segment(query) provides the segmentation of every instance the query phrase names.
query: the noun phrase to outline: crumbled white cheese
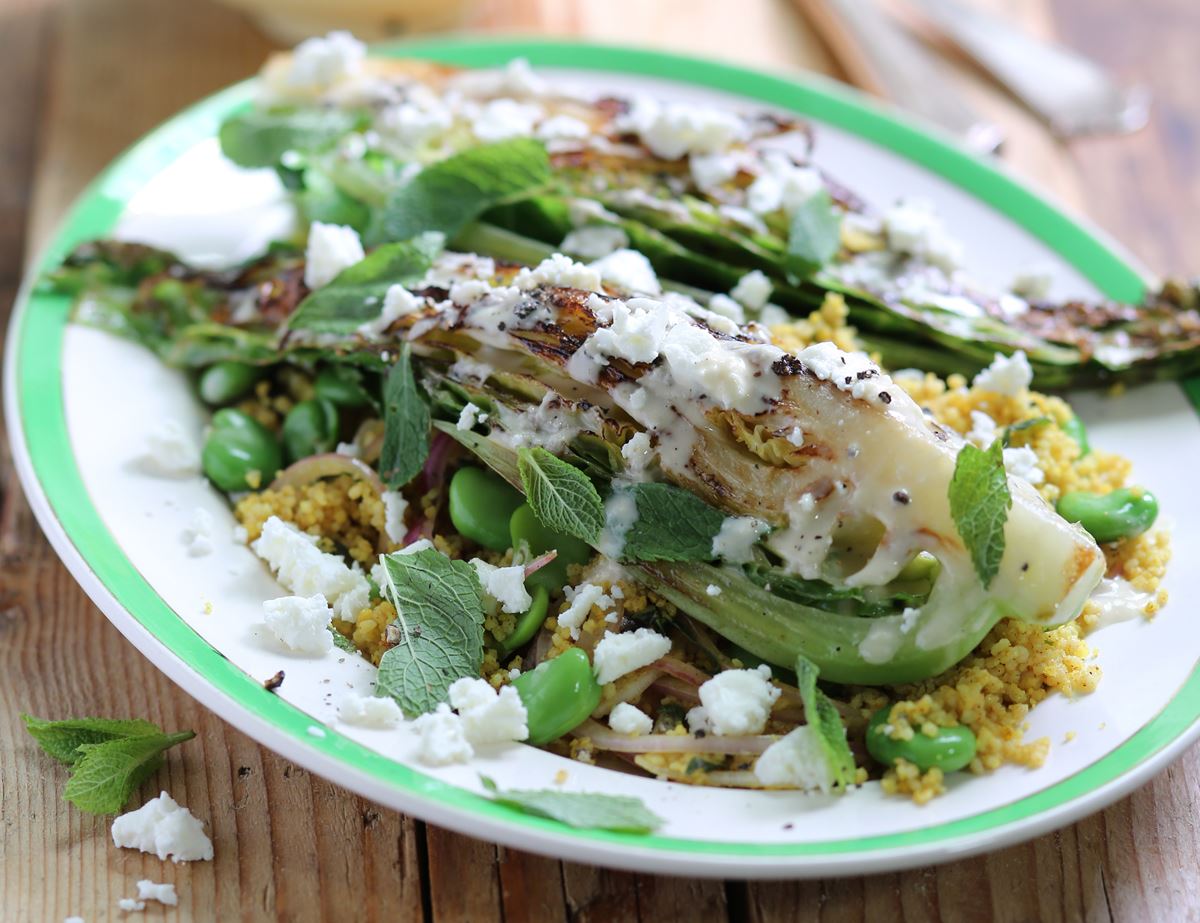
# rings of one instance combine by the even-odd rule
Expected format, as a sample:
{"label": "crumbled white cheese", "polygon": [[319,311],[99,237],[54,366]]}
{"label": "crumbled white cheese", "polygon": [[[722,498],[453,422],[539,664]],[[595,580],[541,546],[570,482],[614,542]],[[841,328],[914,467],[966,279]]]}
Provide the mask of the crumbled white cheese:
{"label": "crumbled white cheese", "polygon": [[477,423],[485,422],[488,418],[488,414],[472,402],[468,402],[463,408],[456,422],[456,429],[463,431],[468,431],[473,429]]}
{"label": "crumbled white cheese", "polygon": [[778,305],[774,304],[768,304],[760,311],[759,318],[759,322],[768,326],[772,326],[790,323],[792,319],[790,314],[784,309]]}
{"label": "crumbled white cheese", "polygon": [[632,298],[627,302],[616,300],[608,303],[611,313],[611,323],[605,327],[599,327],[585,342],[585,351],[591,356],[620,358],[632,363],[651,363],[659,356],[667,333],[668,313],[661,310],[657,302],[643,298]]}
{"label": "crumbled white cheese", "polygon": [[374,695],[363,696],[351,691],[343,697],[338,707],[338,719],[345,723],[368,728],[383,729],[396,727],[404,716],[398,704],[391,697]]}
{"label": "crumbled white cheese", "polygon": [[654,155],[671,161],[689,154],[708,154],[722,151],[745,133],[742,120],[732,113],[718,108],[679,102],[662,102],[643,95],[635,100],[630,112],[619,121],[618,129],[631,131],[639,135],[643,143]]}
{"label": "crumbled white cheese", "polygon": [[790,214],[826,186],[824,181],[816,169],[797,165],[783,151],[771,151],[764,155],[759,175],[746,191],[746,206],[753,214],[762,215],[782,209],[785,213]]}
{"label": "crumbled white cheese", "polygon": [[130,898],[120,898],[117,903],[118,909],[125,912],[139,912],[144,910],[146,905],[144,901],[140,901]]}
{"label": "crumbled white cheese", "polygon": [[577,228],[568,233],[560,245],[561,251],[589,260],[597,260],[608,256],[616,251],[628,246],[629,240],[623,228],[606,225],[590,225]]}
{"label": "crumbled white cheese", "polygon": [[408,502],[400,492],[395,490],[385,490],[382,495],[385,512],[385,535],[393,544],[402,542],[406,534],[404,519],[408,506]]}
{"label": "crumbled white cheese", "polygon": [[544,141],[569,141],[586,139],[591,133],[591,129],[585,122],[575,117],[559,114],[541,121],[536,130],[536,137]]}
{"label": "crumbled white cheese", "polygon": [[568,629],[573,639],[578,639],[581,627],[593,607],[597,607],[606,612],[612,606],[612,598],[606,594],[601,586],[586,582],[576,587],[564,587],[564,593],[569,603],[568,607],[557,616],[557,624]]}
{"label": "crumbled white cheese", "polygon": [[190,556],[196,557],[209,555],[214,549],[213,536],[214,521],[212,515],[205,509],[198,507],[193,512],[191,519],[183,532],[183,540]]}
{"label": "crumbled white cheese", "polygon": [[140,808],[122,815],[113,821],[111,835],[115,846],[153,853],[162,861],[171,856],[174,862],[212,859],[213,853],[212,842],[204,832],[202,823],[185,808],[173,800],[165,791],[156,798],[152,799]]}
{"label": "crumbled white cheese", "polygon": [[976,375],[972,383],[972,387],[1008,396],[1017,396],[1029,388],[1033,378],[1032,370],[1023,351],[1019,350],[1009,357],[997,352],[992,363]]}
{"label": "crumbled white cheese", "polygon": [[440,703],[434,711],[420,716],[413,722],[413,729],[418,736],[418,758],[429,766],[443,766],[457,762],[467,762],[475,753],[466,736],[462,718],[454,714],[446,703]]}
{"label": "crumbled white cheese", "polygon": [[320,222],[313,222],[310,227],[306,249],[305,284],[310,289],[318,289],[326,285],[345,269],[361,261],[366,256],[358,233],[351,227]]}
{"label": "crumbled white cheese", "polygon": [[1026,268],[1015,275],[1009,287],[1012,293],[1025,299],[1036,301],[1045,300],[1048,296],[1054,280],[1053,268],[1044,264],[1036,264]]}
{"label": "crumbled white cheese", "polygon": [[787,434],[786,438],[789,443],[798,448],[803,446],[804,442],[804,433],[801,427],[795,425]]}
{"label": "crumbled white cheese", "polygon": [[322,37],[312,37],[301,42],[293,51],[286,79],[287,84],[293,88],[314,91],[326,90],[361,72],[366,53],[366,46],[347,31],[333,31]]}
{"label": "crumbled white cheese", "polygon": [[730,292],[730,296],[746,308],[752,311],[761,311],[767,304],[773,291],[772,283],[766,275],[760,270],[753,270],[741,277],[736,285]]}
{"label": "crumbled white cheese", "polygon": [[138,891],[137,898],[142,901],[153,900],[165,905],[174,906],[178,905],[178,897],[173,883],[156,883],[148,879],[142,879],[137,882]]}
{"label": "crumbled white cheese", "polygon": [[191,476],[199,473],[201,465],[199,448],[176,420],[165,420],[147,435],[145,451],[139,460],[140,466],[147,472],[161,477],[178,478]]}
{"label": "crumbled white cheese", "polygon": [[702,706],[697,706],[688,710],[685,716],[685,720],[688,728],[693,734],[702,733],[708,734],[712,729],[709,724],[707,710]]}
{"label": "crumbled white cheese", "polygon": [[375,126],[387,149],[398,157],[406,158],[433,142],[450,129],[454,122],[453,113],[440,96],[423,87],[412,86],[403,101],[383,108],[375,121]]}
{"label": "crumbled white cheese", "polygon": [[323,595],[333,608],[337,618],[353,622],[360,611],[369,605],[370,586],[361,572],[346,566],[340,557],[322,552],[316,545],[316,537],[299,531],[296,527],[272,515],[263,526],[261,535],[251,546],[257,555],[267,562],[281,584],[292,593],[299,596]]}
{"label": "crumbled white cheese", "polygon": [[652,464],[655,454],[649,434],[643,432],[638,432],[621,447],[621,454],[631,475],[641,475]]}
{"label": "crumbled white cheese", "polygon": [[[670,326],[662,346],[663,368],[657,371],[669,373],[669,382],[661,382],[665,389],[675,392],[671,397],[705,401],[710,406],[752,414],[762,412],[771,396],[778,396],[778,379],[769,372],[773,362],[785,354],[776,347],[764,344],[745,344],[719,339],[710,331],[686,318]],[[658,377],[648,380],[647,384],[660,382]]]}
{"label": "crumbled white cheese", "polygon": [[749,562],[753,557],[753,549],[759,538],[769,530],[768,523],[753,517],[727,517],[713,540],[711,552],[713,557],[736,564]]}
{"label": "crumbled white cheese", "polygon": [[754,766],[754,774],[762,785],[769,787],[785,787],[828,792],[832,788],[833,780],[828,761],[818,735],[810,724],[796,728],[779,740],[771,744],[759,757]]}
{"label": "crumbled white cheese", "polygon": [[361,453],[360,448],[357,443],[351,442],[339,442],[335,448],[335,454],[341,455],[350,458],[359,458]]}
{"label": "crumbled white cheese", "polygon": [[633,736],[643,736],[650,733],[653,727],[653,720],[646,714],[636,707],[626,702],[619,702],[612,710],[609,716],[609,727],[617,733]]}
{"label": "crumbled white cheese", "polygon": [[996,303],[998,309],[1003,318],[1007,320],[1012,320],[1027,314],[1030,309],[1029,302],[1024,299],[1008,293],[1002,293],[997,296]]}
{"label": "crumbled white cheese", "polygon": [[650,629],[640,628],[633,632],[617,633],[607,633],[598,643],[593,654],[593,665],[597,680],[602,685],[612,682],[629,673],[653,663],[668,653],[672,647],[670,639]]}
{"label": "crumbled white cheese", "polygon": [[737,324],[744,324],[746,319],[743,305],[733,297],[721,294],[715,294],[709,300],[707,306],[708,310],[731,320]]}
{"label": "crumbled white cheese", "polygon": [[381,310],[378,317],[359,326],[356,332],[369,339],[379,338],[398,319],[421,309],[425,303],[423,299],[419,298],[402,285],[396,284],[390,286],[385,293]]}
{"label": "crumbled white cheese", "polygon": [[751,735],[763,733],[773,704],[780,697],[780,690],[769,682],[770,669],[764,666],[757,669],[732,669],[721,672],[700,686],[699,695],[713,733],[725,736]]}
{"label": "crumbled white cheese", "polygon": [[994,419],[984,411],[972,410],[970,416],[972,426],[966,435],[966,440],[981,448],[988,448],[998,435],[998,428]]}
{"label": "crumbled white cheese", "polygon": [[1026,446],[1008,447],[1003,449],[1003,459],[1006,470],[1009,475],[1021,478],[1035,486],[1044,482],[1044,473],[1038,465],[1038,457],[1032,448]]}
{"label": "crumbled white cheese", "polygon": [[532,134],[534,125],[543,117],[542,106],[528,103],[521,103],[509,98],[500,98],[487,102],[472,123],[472,129],[477,138],[485,142],[494,142],[515,137],[526,137]]}
{"label": "crumbled white cheese", "polygon": [[640,251],[623,248],[614,251],[600,259],[591,263],[591,268],[599,272],[603,282],[630,294],[636,293],[657,295],[662,292],[661,284],[649,260]]}
{"label": "crumbled white cheese", "polygon": [[709,584],[706,588],[706,595],[713,597],[721,595],[722,591],[720,587],[715,584]]}
{"label": "crumbled white cheese", "polygon": [[303,655],[318,656],[328,653],[333,648],[333,640],[329,625],[333,614],[325,597],[319,593],[308,597],[290,596],[264,601],[263,606],[266,627],[287,650]]}
{"label": "crumbled white cheese", "polygon": [[693,153],[689,158],[689,167],[692,178],[697,188],[703,192],[711,192],[734,178],[739,171],[742,161],[739,157],[726,153],[703,154]]}
{"label": "crumbled white cheese", "polygon": [[857,400],[878,400],[888,403],[899,393],[890,377],[884,374],[880,369],[864,352],[845,352],[829,341],[812,344],[799,351],[796,356],[807,370],[819,379],[828,381]]}
{"label": "crumbled white cheese", "polygon": [[451,82],[453,89],[463,94],[471,96],[495,96],[504,95],[516,97],[538,97],[546,94],[547,86],[544,80],[533,71],[527,59],[523,58],[515,58],[501,70],[467,70],[455,76]]}
{"label": "crumbled white cheese", "polygon": [[469,562],[475,569],[484,592],[500,604],[505,613],[522,613],[529,609],[533,599],[524,586],[524,567],[520,565],[497,567],[478,558],[472,558]]}
{"label": "crumbled white cheese", "polygon": [[963,243],[950,237],[931,203],[923,200],[900,201],[883,215],[883,228],[889,249],[894,252],[913,257],[937,267],[948,273],[961,267],[963,254]]}
{"label": "crumbled white cheese", "polygon": [[505,686],[498,690],[485,680],[477,678],[461,678],[449,687],[449,702],[459,713],[467,740],[474,745],[520,741],[528,737],[528,715],[518,692],[513,686]]}
{"label": "crumbled white cheese", "polygon": [[544,260],[532,269],[524,266],[514,279],[514,286],[523,292],[542,286],[552,286],[576,288],[591,291],[599,291],[601,287],[601,275],[596,269],[573,260],[564,254],[556,253]]}

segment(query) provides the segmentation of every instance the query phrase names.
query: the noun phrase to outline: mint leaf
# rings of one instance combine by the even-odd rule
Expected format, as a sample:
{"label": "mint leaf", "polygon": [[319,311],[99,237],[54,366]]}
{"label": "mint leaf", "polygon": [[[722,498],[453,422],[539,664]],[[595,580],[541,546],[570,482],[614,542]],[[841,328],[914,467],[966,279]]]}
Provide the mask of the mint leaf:
{"label": "mint leaf", "polygon": [[817,687],[818,667],[802,655],[798,655],[796,663],[797,683],[805,713],[806,722],[816,733],[827,762],[835,786],[843,788],[854,782],[856,769],[854,757],[850,749],[840,714],[831,700]]}
{"label": "mint leaf", "polygon": [[135,789],[163,764],[163,752],[171,747],[195,736],[192,730],[169,734],[158,733],[81,745],[78,749],[81,755],[64,790],[64,798],[83,810],[96,813],[114,813],[122,809]]}
{"label": "mint leaf", "polygon": [[784,259],[784,267],[790,280],[794,283],[808,276],[829,262],[840,248],[840,217],[834,208],[831,197],[827,189],[822,188],[798,206],[791,216],[787,249]]}
{"label": "mint leaf", "polygon": [[1053,423],[1053,420],[1047,416],[1040,416],[1023,420],[1005,427],[1002,433],[1003,446],[1008,447],[1011,443],[1011,439],[1013,435],[1024,430],[1033,428]]}
{"label": "mint leaf", "polygon": [[589,478],[583,472],[540,447],[520,449],[518,460],[518,471],[527,500],[542,524],[550,529],[568,534],[589,543],[597,541],[605,524],[604,507],[599,494]]}
{"label": "mint leaf", "polygon": [[492,779],[481,775],[481,782],[495,801],[525,813],[554,820],[575,828],[607,830],[630,833],[650,833],[663,823],[663,819],[648,809],[639,797],[550,790],[500,790]]}
{"label": "mint leaf", "polygon": [[222,153],[240,167],[275,167],[285,152],[318,150],[329,146],[364,121],[363,114],[336,108],[290,110],[286,109],[252,110],[232,116],[222,123],[218,134]]}
{"label": "mint leaf", "polygon": [[404,486],[421,471],[429,452],[431,414],[427,398],[416,382],[411,360],[411,346],[405,342],[400,348],[398,358],[386,377],[384,387],[384,413],[385,429],[380,461],[380,475],[389,488],[398,488]]}
{"label": "mint leaf", "polygon": [[375,249],[359,262],[345,269],[324,287],[310,293],[298,306],[287,322],[289,329],[342,334],[353,333],[360,325],[379,317],[387,290],[396,283],[410,288],[421,279],[442,247],[444,240],[440,235],[426,234],[405,241],[383,245]]}
{"label": "mint leaf", "polygon": [[951,514],[958,532],[971,558],[977,574],[984,587],[989,587],[998,572],[1005,547],[1004,527],[1012,501],[1003,460],[1003,439],[996,439],[986,451],[968,443],[959,451],[948,493]]}
{"label": "mint leaf", "polygon": [[386,651],[380,661],[375,694],[393,697],[409,718],[426,713],[447,699],[449,686],[458,678],[479,676],[482,665],[484,615],[482,589],[474,568],[465,562],[453,560],[430,548],[408,555],[396,553],[380,557],[387,575],[383,592],[396,608],[401,635],[397,645]]}
{"label": "mint leaf", "polygon": [[22,718],[28,731],[47,754],[63,763],[74,766],[84,755],[77,749],[84,745],[100,743],[110,740],[161,733],[161,729],[151,722],[139,719],[75,718],[49,722],[23,713]]}
{"label": "mint leaf", "polygon": [[621,556],[623,560],[688,562],[712,560],[712,541],[719,532],[726,517],[719,511],[688,491],[667,483],[648,482],[634,484],[624,489],[633,492],[639,516],[627,533]]}
{"label": "mint leaf", "polygon": [[532,192],[546,185],[552,176],[545,147],[531,138],[519,138],[471,148],[427,166],[407,183],[390,194],[377,219],[372,238],[379,241],[407,239],[425,231],[440,231],[449,239],[489,208]]}
{"label": "mint leaf", "polygon": [[347,637],[336,630],[331,630],[334,646],[345,652],[359,655],[359,651],[352,640]]}

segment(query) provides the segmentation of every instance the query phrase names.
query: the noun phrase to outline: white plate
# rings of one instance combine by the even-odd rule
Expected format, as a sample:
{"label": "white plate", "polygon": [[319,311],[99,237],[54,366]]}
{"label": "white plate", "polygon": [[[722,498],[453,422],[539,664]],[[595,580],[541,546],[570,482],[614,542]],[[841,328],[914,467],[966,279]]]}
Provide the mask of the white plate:
{"label": "white plate", "polygon": [[[1100,808],[1160,769],[1198,734],[1197,636],[1186,611],[1200,596],[1200,575],[1177,566],[1167,579],[1173,602],[1153,623],[1123,622],[1093,635],[1105,676],[1097,692],[1074,701],[1055,696],[1033,710],[1028,738],[1048,735],[1054,743],[1044,768],[1031,771],[1009,766],[987,776],[952,775],[947,794],[924,807],[883,795],[876,783],[844,797],[692,788],[593,768],[525,745],[496,748],[465,765],[433,770],[416,763],[412,732],[360,730],[335,721],[336,702],[347,689],[369,690],[374,668],[339,651],[319,661],[286,655],[260,631],[261,601],[282,592],[254,556],[231,539],[234,522],[225,502],[203,479],[167,480],[150,476],[136,463],[150,432],[164,419],[177,419],[198,439],[206,417],[186,381],[138,346],[65,322],[66,301],[26,288],[13,319],[6,365],[6,409],[18,470],[39,520],[71,572],[123,633],[188,692],[246,732],[289,758],[382,804],[473,835],[564,858],[649,871],[751,877],[849,874],[939,861],[1030,837]],[[817,82],[803,85],[730,67],[646,52],[556,43],[461,43],[408,47],[402,51],[486,67],[520,54],[578,84],[795,109],[817,123],[816,161],[878,206],[914,194],[933,200],[978,262],[969,267],[976,276],[1000,285],[1031,263],[1049,263],[1057,269],[1056,295],[1138,296],[1139,276],[1113,248],[1000,172],[843,91]],[[80,240],[109,233],[162,245],[199,260],[249,256],[293,219],[271,171],[240,172],[222,160],[213,134],[221,116],[250,98],[246,84],[204,101],[143,140],[85,194],[51,247],[46,266]],[[1174,531],[1175,560],[1190,561],[1200,549],[1200,506],[1185,459],[1200,457],[1200,427],[1182,389],[1166,384],[1135,389],[1120,399],[1081,395],[1076,403],[1095,443],[1131,457],[1140,482],[1153,485]],[[479,797],[481,772],[510,787],[547,787],[564,768],[569,790],[637,794],[667,821],[653,837],[571,830],[516,813]],[[181,536],[197,508],[207,509],[218,523],[215,553],[190,558]],[[260,683],[281,668],[287,680],[273,696]]]}

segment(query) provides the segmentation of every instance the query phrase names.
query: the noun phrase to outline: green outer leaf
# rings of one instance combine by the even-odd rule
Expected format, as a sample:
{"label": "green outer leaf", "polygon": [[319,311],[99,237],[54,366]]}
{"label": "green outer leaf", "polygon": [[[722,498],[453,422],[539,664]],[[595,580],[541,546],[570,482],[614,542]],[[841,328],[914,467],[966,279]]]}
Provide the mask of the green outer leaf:
{"label": "green outer leaf", "polygon": [[516,138],[465,150],[426,167],[406,184],[390,194],[377,219],[372,235],[375,240],[405,240],[425,231],[440,231],[450,238],[488,208],[530,193],[547,184],[551,177],[549,160],[543,144],[528,138]]}
{"label": "green outer leaf", "polygon": [[828,190],[823,188],[799,205],[791,216],[787,250],[784,260],[784,267],[792,281],[809,275],[829,262],[838,251],[840,244],[840,218],[835,210]]}
{"label": "green outer leaf", "polygon": [[396,608],[401,635],[399,643],[382,656],[377,676],[376,694],[392,696],[410,718],[426,713],[447,699],[449,686],[458,678],[479,676],[482,664],[484,611],[482,590],[474,568],[464,561],[456,561],[430,548],[407,555],[396,553],[382,557],[387,577],[383,592]]}
{"label": "green outer leaf", "polygon": [[548,528],[571,535],[592,544],[598,540],[605,521],[603,501],[591,481],[583,472],[540,447],[520,449],[518,460],[518,469],[524,492],[538,519]]}
{"label": "green outer leaf", "polygon": [[164,752],[171,747],[195,736],[193,731],[188,730],[169,735],[160,733],[81,745],[79,749],[81,755],[64,790],[64,798],[83,810],[96,813],[114,813],[122,809],[135,789],[162,765]]}
{"label": "green outer leaf", "polygon": [[359,262],[345,269],[324,287],[310,293],[298,306],[287,322],[289,329],[342,334],[353,333],[360,325],[379,317],[388,288],[396,284],[411,287],[417,283],[429,268],[436,254],[442,249],[444,238],[436,234],[425,234],[403,241],[379,246]]}
{"label": "green outer leaf", "polygon": [[222,122],[218,132],[222,153],[236,164],[245,167],[272,167],[277,165],[285,152],[317,150],[329,146],[364,120],[359,113],[328,107],[324,108],[307,108],[293,111],[269,110],[252,110],[234,115]]}
{"label": "green outer leaf", "polygon": [[39,719],[26,714],[21,714],[26,729],[48,755],[68,765],[73,765],[81,759],[83,754],[77,751],[80,746],[113,740],[163,733],[157,725],[141,719],[122,719],[78,718],[55,721]]}
{"label": "green outer leaf", "polygon": [[609,830],[630,833],[649,833],[660,827],[664,820],[647,808],[640,798],[591,793],[550,790],[500,790],[492,779],[480,775],[481,784],[492,794],[493,800],[529,814],[554,820],[575,828]]}
{"label": "green outer leaf", "polygon": [[970,555],[977,574],[985,587],[989,586],[998,572],[1005,548],[1004,528],[1012,501],[1003,460],[1003,439],[996,439],[986,451],[968,443],[959,452],[948,491],[950,510],[958,532]]}
{"label": "green outer leaf", "polygon": [[804,708],[806,721],[816,732],[836,787],[843,788],[854,782],[856,765],[846,737],[846,732],[840,715],[833,703],[817,686],[818,668],[812,661],[802,655],[798,655],[795,668],[798,687]]}
{"label": "green outer leaf", "polygon": [[1002,436],[1003,445],[1006,447],[1011,444],[1011,439],[1013,435],[1025,430],[1053,423],[1054,421],[1049,416],[1040,416],[1023,420],[1008,426],[1003,429]]}
{"label": "green outer leaf", "polygon": [[355,654],[360,654],[360,652],[352,640],[335,630],[331,630],[334,646],[345,652]]}
{"label": "green outer leaf", "polygon": [[622,557],[626,560],[707,561],[713,558],[712,543],[726,518],[724,514],[688,491],[667,483],[647,482],[630,485],[627,489],[633,493],[638,512],[637,520],[626,534]]}
{"label": "green outer leaf", "polygon": [[397,360],[388,373],[384,385],[384,411],[385,429],[380,461],[380,475],[388,487],[397,488],[404,486],[422,469],[429,452],[431,415],[427,398],[418,385],[413,371],[410,344],[404,343],[400,348]]}

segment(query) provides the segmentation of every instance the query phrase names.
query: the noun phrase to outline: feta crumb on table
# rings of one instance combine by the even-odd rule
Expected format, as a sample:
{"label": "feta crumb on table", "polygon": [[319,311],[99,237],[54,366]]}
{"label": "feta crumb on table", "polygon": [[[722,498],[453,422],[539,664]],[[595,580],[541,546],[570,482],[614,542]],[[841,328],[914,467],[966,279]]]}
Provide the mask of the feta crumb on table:
{"label": "feta crumb on table", "polygon": [[754,766],[754,774],[765,787],[793,787],[805,790],[817,789],[828,792],[832,788],[833,780],[828,761],[816,732],[812,726],[806,725],[796,728],[767,748],[759,757]]}
{"label": "feta crumb on table", "polygon": [[178,904],[178,899],[174,883],[156,883],[148,879],[142,879],[137,882],[138,892],[137,898],[142,901],[152,900],[167,905],[174,906]]}
{"label": "feta crumb on table", "polygon": [[285,649],[295,653],[311,656],[320,656],[329,652],[334,645],[329,623],[333,614],[323,594],[317,594],[308,597],[290,596],[264,601],[263,605],[265,626]]}
{"label": "feta crumb on table", "polygon": [[452,712],[448,704],[440,703],[435,710],[419,717],[413,723],[413,728],[418,736],[418,758],[429,766],[443,766],[458,762],[467,762],[474,754],[473,748],[466,738],[463,720]]}
{"label": "feta crumb on table", "polygon": [[477,678],[461,678],[449,687],[449,703],[458,712],[466,739],[473,745],[519,741],[528,738],[527,712],[517,690],[509,685],[497,690],[485,680]]}
{"label": "feta crumb on table", "polygon": [[210,860],[213,856],[212,842],[204,832],[202,822],[175,801],[165,792],[161,792],[159,797],[150,800],[140,808],[117,817],[112,823],[111,834],[115,847],[132,848],[155,854],[161,861],[169,856],[177,863],[183,861]]}
{"label": "feta crumb on table", "polygon": [[131,898],[120,898],[117,903],[119,909],[126,912],[138,912],[145,910],[145,902],[136,900]]}
{"label": "feta crumb on table", "polygon": [[402,721],[403,714],[395,700],[389,697],[373,695],[361,695],[350,691],[342,699],[338,707],[338,719],[345,723],[367,728],[381,729],[394,728]]}
{"label": "feta crumb on table", "polygon": [[365,253],[358,233],[351,227],[320,222],[313,222],[310,227],[306,250],[305,283],[310,289],[318,289],[330,283],[339,273],[364,259]]}
{"label": "feta crumb on table", "polygon": [[609,717],[609,727],[618,733],[634,736],[643,736],[651,732],[653,725],[652,719],[638,708],[626,702],[620,702],[612,710]]}
{"label": "feta crumb on table", "polygon": [[598,643],[593,654],[593,664],[598,684],[602,685],[612,682],[629,673],[649,665],[667,654],[671,648],[670,639],[650,629],[640,628],[635,631],[616,634],[608,632]]}
{"label": "feta crumb on table", "polygon": [[764,665],[754,670],[744,669],[724,670],[699,687],[700,700],[706,711],[708,722],[712,732],[719,735],[734,736],[761,734],[765,728],[773,703],[780,697],[780,690],[769,683],[770,669]]}

